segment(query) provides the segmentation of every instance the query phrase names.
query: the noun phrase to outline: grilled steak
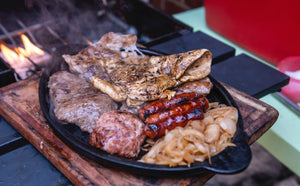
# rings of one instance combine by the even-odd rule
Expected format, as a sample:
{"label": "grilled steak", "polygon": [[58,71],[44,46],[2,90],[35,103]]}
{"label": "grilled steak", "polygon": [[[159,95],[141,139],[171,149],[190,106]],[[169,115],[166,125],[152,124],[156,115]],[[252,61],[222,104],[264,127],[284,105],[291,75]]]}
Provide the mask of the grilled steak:
{"label": "grilled steak", "polygon": [[50,97],[54,104],[54,111],[55,115],[59,120],[70,123],[73,123],[80,127],[82,131],[92,132],[96,122],[100,115],[108,111],[117,109],[117,104],[108,96],[102,93],[97,89],[83,79],[75,75],[65,71],[59,71],[51,76],[48,85],[49,89]]}
{"label": "grilled steak", "polygon": [[[62,55],[72,71],[81,74],[97,88],[111,97],[116,101],[120,102],[126,100],[128,106],[135,106],[140,105],[146,101],[155,100],[164,97],[171,97],[175,95],[174,91],[168,90],[185,82],[197,80],[204,78],[210,73],[211,59],[211,54],[208,50],[204,49],[195,50],[184,53],[165,56],[145,56],[138,51],[135,44],[137,39],[135,35],[121,35],[114,33],[107,33],[97,43],[84,49],[74,56],[68,55]],[[102,72],[98,74],[96,69],[98,69]],[[94,69],[91,73],[90,69]]]}
{"label": "grilled steak", "polygon": [[131,158],[137,157],[140,151],[141,144],[144,142],[145,136],[143,129],[145,124],[137,117],[130,113],[123,111],[117,110],[107,112],[100,116],[92,133],[90,133],[90,144],[95,147],[103,149],[109,153],[124,157]]}

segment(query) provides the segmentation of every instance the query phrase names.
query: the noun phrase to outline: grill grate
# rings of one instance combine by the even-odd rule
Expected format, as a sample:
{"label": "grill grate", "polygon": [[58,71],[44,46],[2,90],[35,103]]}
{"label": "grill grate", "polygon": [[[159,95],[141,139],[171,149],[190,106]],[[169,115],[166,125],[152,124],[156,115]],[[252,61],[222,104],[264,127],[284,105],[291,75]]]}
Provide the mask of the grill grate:
{"label": "grill grate", "polygon": [[110,31],[128,34],[134,34],[138,36],[138,42],[144,44],[161,40],[164,38],[170,39],[179,36],[192,30],[191,28],[156,10],[152,7],[138,0],[123,0],[107,1],[106,5],[102,4],[103,1],[88,0],[84,1],[77,0],[73,0],[68,2],[60,1],[49,5],[43,1],[38,1],[47,5],[43,7],[31,5],[27,9],[26,5],[21,6],[19,2],[15,9],[11,6],[5,9],[5,5],[0,7],[0,44],[7,46],[10,50],[19,47],[24,47],[20,38],[22,34],[26,35],[32,43],[41,49],[46,53],[44,57],[26,57],[26,72],[20,72],[0,53],[1,62],[14,74],[15,80],[21,80],[39,72],[46,67],[52,57],[52,53],[58,48],[70,44],[81,44],[90,45],[98,40],[101,36]]}
{"label": "grill grate", "polygon": [[[39,20],[33,24],[31,21],[22,21],[18,16],[13,13],[10,13],[9,24],[8,22],[0,23],[0,43],[17,53],[19,52],[15,50],[18,47],[24,47],[19,38],[22,34],[26,35],[33,44],[45,51],[45,55],[33,58],[28,55],[24,61],[25,64],[17,66],[4,57],[3,52],[0,52],[1,62],[3,67],[1,69],[1,77],[5,79],[5,80],[1,80],[3,86],[16,80],[24,79],[41,71],[51,59],[51,53],[61,46],[75,43],[78,44],[93,44],[91,43],[100,37],[100,36],[88,37],[90,32],[86,27],[91,27],[96,24],[98,28],[105,27],[103,30],[109,29],[110,31],[125,32],[124,27],[127,25],[123,23],[121,28],[119,25],[121,21],[112,15],[104,17],[104,14],[100,15],[99,22],[96,18],[96,23],[91,22],[90,25],[86,25],[82,30],[78,29],[82,23],[78,22],[74,22],[76,16],[71,18],[71,20],[66,16],[58,18],[52,18],[45,21],[43,20]],[[86,16],[97,15],[97,11],[89,10],[85,13]],[[31,19],[32,14],[25,11],[22,15]],[[13,80],[7,81],[6,79],[13,76],[10,75],[14,73]],[[26,72],[15,68],[25,68]],[[80,18],[84,20],[88,18]],[[85,32],[88,36],[84,36]],[[117,21],[117,24],[113,23]],[[114,26],[114,29],[110,28]]]}

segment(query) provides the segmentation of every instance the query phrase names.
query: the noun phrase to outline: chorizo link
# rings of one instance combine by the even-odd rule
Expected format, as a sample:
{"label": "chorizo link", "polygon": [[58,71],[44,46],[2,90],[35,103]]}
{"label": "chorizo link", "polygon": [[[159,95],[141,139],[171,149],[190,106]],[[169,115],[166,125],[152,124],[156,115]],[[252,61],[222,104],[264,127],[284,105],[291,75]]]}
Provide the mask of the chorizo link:
{"label": "chorizo link", "polygon": [[160,137],[164,135],[166,130],[171,130],[179,126],[184,127],[190,119],[191,120],[199,120],[204,118],[204,116],[203,112],[201,108],[197,108],[191,112],[183,114],[184,115],[176,115],[172,117],[170,117],[166,120],[162,122],[152,124],[146,124],[144,130],[145,133],[148,137],[153,138]]}
{"label": "chorizo link", "polygon": [[179,94],[170,99],[166,98],[154,101],[149,103],[144,107],[139,109],[139,117],[144,121],[148,116],[169,108],[171,108],[180,103],[183,102],[193,99],[194,99],[198,96],[197,95],[196,93],[182,93],[184,94]]}
{"label": "chorizo link", "polygon": [[200,97],[194,100],[190,100],[167,110],[162,111],[149,116],[145,121],[146,124],[152,124],[165,121],[167,118],[172,117],[176,115],[182,115],[188,113],[197,108],[201,108],[204,111],[206,111],[209,105],[207,98],[203,97]]}

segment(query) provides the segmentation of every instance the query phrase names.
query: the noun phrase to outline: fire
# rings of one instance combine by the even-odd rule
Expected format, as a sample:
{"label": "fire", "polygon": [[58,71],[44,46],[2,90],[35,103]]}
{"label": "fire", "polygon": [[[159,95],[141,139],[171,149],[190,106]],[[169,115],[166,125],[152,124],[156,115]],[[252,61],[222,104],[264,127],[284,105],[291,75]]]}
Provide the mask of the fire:
{"label": "fire", "polygon": [[8,48],[8,47],[1,43],[0,46],[1,51],[0,56],[4,58],[6,62],[8,62],[13,69],[17,72],[22,79],[26,78],[28,76],[27,72],[36,70],[35,67],[30,60],[30,59],[36,62],[36,60],[31,59],[33,58],[37,58],[40,56],[44,56],[45,52],[33,44],[26,35],[22,34],[21,38],[24,48],[20,47],[16,47],[12,49]]}
{"label": "fire", "polygon": [[9,48],[2,44],[0,44],[0,48],[2,52],[4,57],[6,60],[7,61],[12,65],[13,65],[19,61],[22,62],[26,61],[25,56],[17,54],[15,51]]}
{"label": "fire", "polygon": [[22,41],[24,45],[25,49],[18,47],[17,50],[18,51],[23,55],[26,57],[29,57],[34,54],[40,55],[44,55],[45,54],[44,51],[43,51],[30,42],[30,40],[26,36],[22,34],[21,37]]}

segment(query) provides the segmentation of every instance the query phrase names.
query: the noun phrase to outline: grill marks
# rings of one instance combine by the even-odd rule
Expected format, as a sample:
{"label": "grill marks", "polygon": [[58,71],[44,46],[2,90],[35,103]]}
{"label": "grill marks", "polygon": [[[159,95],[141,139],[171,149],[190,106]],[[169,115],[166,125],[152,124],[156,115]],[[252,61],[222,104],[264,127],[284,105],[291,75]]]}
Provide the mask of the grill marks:
{"label": "grill marks", "polygon": [[[201,79],[205,77],[210,73],[211,53],[205,49],[196,50],[180,54],[176,54],[167,56],[149,56],[141,55],[137,52],[136,43],[136,37],[133,35],[122,35],[114,33],[108,33],[103,36],[94,46],[90,46],[77,54],[73,56],[68,55],[64,55],[65,60],[69,64],[71,71],[78,73],[85,73],[90,65],[98,65],[102,67],[110,81],[105,79],[97,73],[86,75],[85,76],[89,81],[94,82],[94,86],[110,96],[116,101],[122,101],[126,100],[128,106],[137,106],[147,101],[155,100],[164,97],[171,97],[175,94],[170,89],[188,81]],[[185,72],[197,61],[197,68],[193,68],[190,72],[185,74]],[[183,78],[187,74],[188,76]],[[122,95],[121,97],[116,95]]]}

